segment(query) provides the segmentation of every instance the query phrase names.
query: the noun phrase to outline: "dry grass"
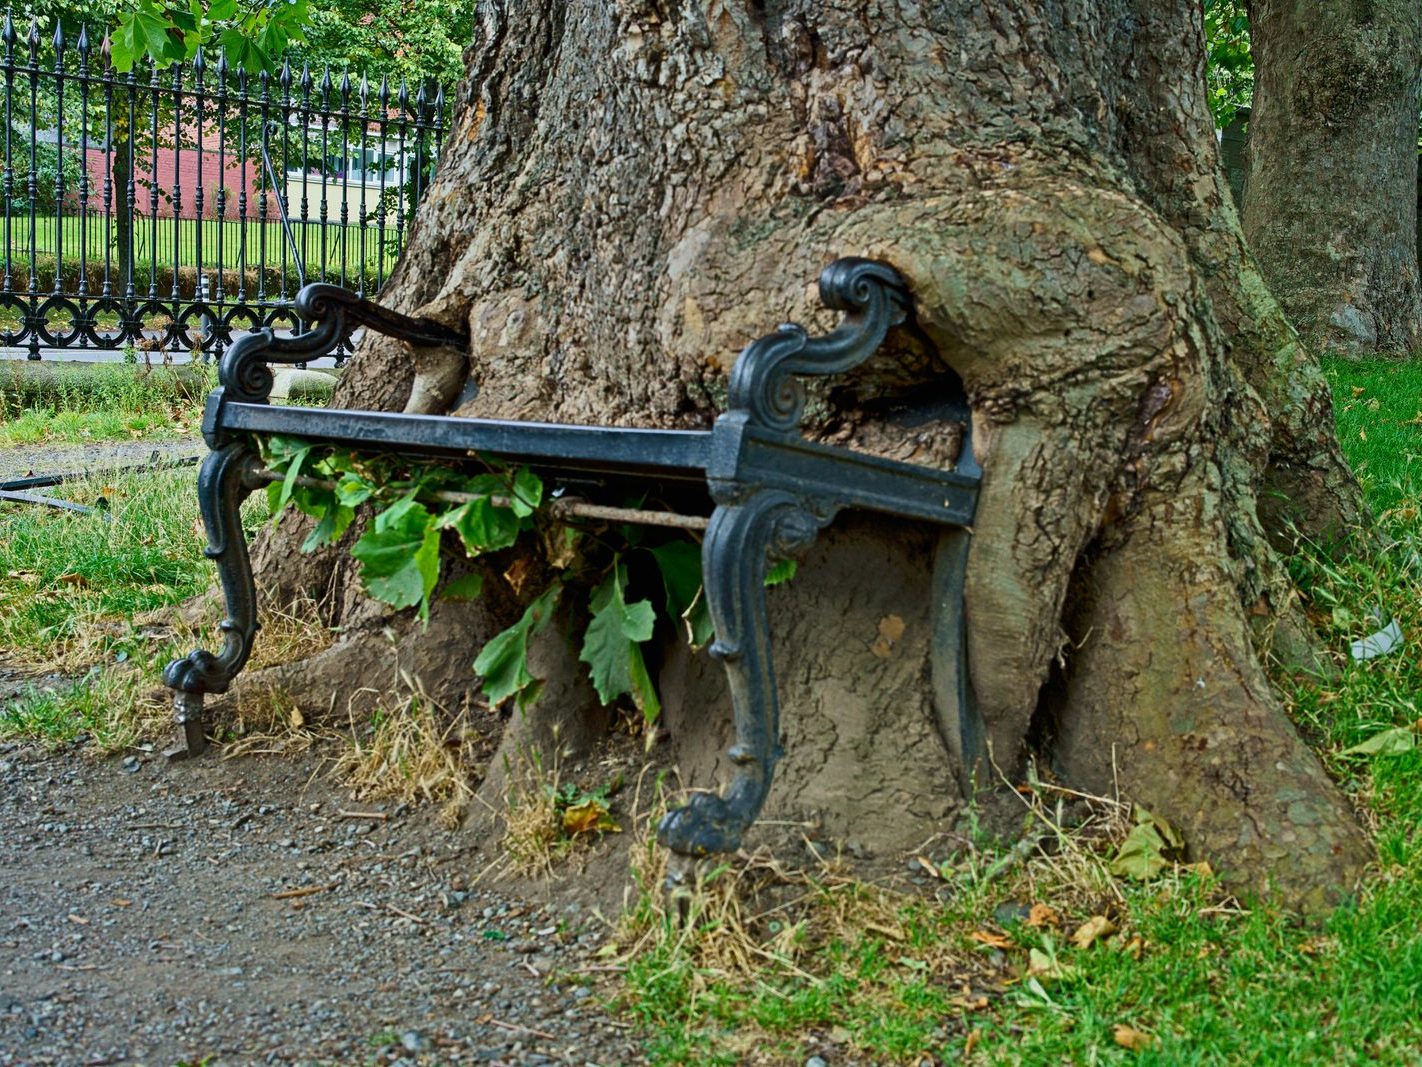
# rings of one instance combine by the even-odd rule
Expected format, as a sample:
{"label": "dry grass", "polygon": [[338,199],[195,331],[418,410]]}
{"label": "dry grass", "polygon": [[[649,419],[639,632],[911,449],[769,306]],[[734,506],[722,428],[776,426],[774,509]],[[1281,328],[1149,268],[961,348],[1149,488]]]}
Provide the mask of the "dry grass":
{"label": "dry grass", "polygon": [[377,710],[364,730],[351,718],[348,748],[334,760],[333,774],[352,785],[361,799],[393,799],[403,802],[440,803],[440,820],[450,829],[458,825],[475,793],[471,782],[482,776],[482,756],[488,746],[463,713],[451,714],[411,683],[412,694],[405,706],[389,711]]}

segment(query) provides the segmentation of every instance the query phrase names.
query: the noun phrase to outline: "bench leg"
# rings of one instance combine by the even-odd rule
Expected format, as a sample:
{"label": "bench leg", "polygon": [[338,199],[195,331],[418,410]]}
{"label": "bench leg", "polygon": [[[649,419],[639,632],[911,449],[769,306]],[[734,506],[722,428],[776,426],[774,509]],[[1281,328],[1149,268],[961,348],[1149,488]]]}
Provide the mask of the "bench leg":
{"label": "bench leg", "polygon": [[668,813],[658,828],[660,843],[685,857],[736,851],[742,834],[760,812],[782,751],[779,741],[778,700],[768,626],[764,581],[770,562],[802,552],[832,517],[834,508],[821,508],[780,490],[759,489],[736,503],[716,507],[703,544],[704,591],[717,635],[710,652],[725,664],[733,703],[736,742],[727,752],[735,768],[725,794],[696,793],[686,806]]}
{"label": "bench leg", "polygon": [[204,553],[217,564],[228,615],[221,624],[225,644],[218,654],[198,649],[164,667],[163,682],[174,691],[174,721],[182,730],[182,745],[168,753],[171,759],[199,756],[206,747],[203,719],[204,694],[224,692],[248,659],[258,626],[255,585],[240,517],[241,503],[259,483],[251,478],[259,457],[245,442],[235,442],[209,454],[201,466],[198,482],[199,503],[209,543]]}

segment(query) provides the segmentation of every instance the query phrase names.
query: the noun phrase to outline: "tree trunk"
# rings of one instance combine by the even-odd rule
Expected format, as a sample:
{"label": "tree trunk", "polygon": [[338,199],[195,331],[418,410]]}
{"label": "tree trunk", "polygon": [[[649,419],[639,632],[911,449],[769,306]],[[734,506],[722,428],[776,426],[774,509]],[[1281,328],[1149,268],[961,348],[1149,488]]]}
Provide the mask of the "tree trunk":
{"label": "tree trunk", "polygon": [[[482,3],[468,91],[407,252],[382,299],[471,330],[478,395],[457,414],[621,425],[706,427],[716,415],[735,353],[783,319],[815,317],[806,285],[830,259],[850,254],[887,260],[909,280],[933,354],[912,353],[901,341],[815,405],[814,434],[930,464],[954,426],[931,422],[937,383],[951,366],[967,385],[984,479],[968,571],[969,669],[995,763],[1009,779],[1035,754],[1083,789],[1120,790],[1184,829],[1191,847],[1242,885],[1260,886],[1266,871],[1298,902],[1314,905],[1346,893],[1369,853],[1347,803],[1288,722],[1266,680],[1251,622],[1296,623],[1288,587],[1259,508],[1261,491],[1282,485],[1310,510],[1300,516],[1336,530],[1362,514],[1332,433],[1327,389],[1246,254],[1205,111],[1200,13],[1192,0],[1096,0],[1067,14],[1038,0],[921,6],[909,0],[502,2]],[[960,767],[936,725],[933,573],[936,531],[849,515],[823,536],[795,580],[771,596],[787,746],[766,815],[818,817],[827,831],[878,849],[908,848],[935,833],[960,802]],[[453,705],[474,685],[459,669],[538,589],[517,596],[491,564],[484,608],[449,607],[422,632],[361,596],[342,552],[296,559],[293,526],[262,546],[258,572],[276,589],[316,593],[349,634],[310,702],[323,707],[396,674],[394,656],[433,664],[426,691]],[[670,640],[656,661],[673,753],[694,786],[715,784],[728,709],[719,668]],[[409,360],[397,346],[371,341],[357,355],[333,403],[399,410],[410,391]],[[559,690],[534,706],[521,740],[594,711],[566,633],[552,626],[537,653]],[[394,625],[407,639],[372,675],[370,651]]]}
{"label": "tree trunk", "polygon": [[1244,229],[1268,281],[1307,344],[1353,357],[1377,354],[1407,357],[1422,347],[1422,296],[1419,291],[1416,226],[1418,91],[1422,68],[1422,12],[1413,0],[1251,0],[1251,39],[1256,69],[1250,136],[1252,167],[1245,194]]}

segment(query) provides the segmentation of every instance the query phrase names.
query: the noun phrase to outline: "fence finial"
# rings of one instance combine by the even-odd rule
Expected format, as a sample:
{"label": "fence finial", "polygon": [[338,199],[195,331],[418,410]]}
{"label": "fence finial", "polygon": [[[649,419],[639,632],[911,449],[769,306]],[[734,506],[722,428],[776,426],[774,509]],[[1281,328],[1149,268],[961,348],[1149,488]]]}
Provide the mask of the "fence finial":
{"label": "fence finial", "polygon": [[16,35],[11,12],[7,10],[2,28],[0,28],[0,39],[3,39],[6,60],[12,58]]}
{"label": "fence finial", "polygon": [[87,26],[81,23],[81,28],[76,43],[76,48],[81,58],[81,62],[86,62],[90,48],[90,44],[87,32]]}
{"label": "fence finial", "polygon": [[63,32],[62,22],[56,18],[56,23],[52,41],[56,55],[56,62],[60,62],[65,45],[65,38]]}
{"label": "fence finial", "polygon": [[28,37],[28,43],[30,54],[31,63],[37,63],[39,49],[41,40],[36,18],[32,17],[30,31]]}

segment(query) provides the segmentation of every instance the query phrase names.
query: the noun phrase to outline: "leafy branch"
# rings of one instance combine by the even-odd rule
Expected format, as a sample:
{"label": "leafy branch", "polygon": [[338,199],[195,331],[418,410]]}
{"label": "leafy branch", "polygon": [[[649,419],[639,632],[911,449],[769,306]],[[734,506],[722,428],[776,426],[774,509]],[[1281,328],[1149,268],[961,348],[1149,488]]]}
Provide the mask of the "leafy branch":
{"label": "leafy branch", "polygon": [[[700,544],[681,535],[644,545],[641,526],[619,525],[620,544],[606,544],[571,523],[580,518],[601,522],[652,519],[668,524],[665,513],[605,507],[568,499],[546,500],[542,480],[526,467],[466,474],[440,464],[412,462],[388,455],[364,456],[281,435],[260,442],[266,468],[268,503],[275,524],[290,506],[318,521],[300,548],[307,552],[340,540],[354,521],[357,507],[371,506],[374,516],[350,551],[359,564],[363,587],[370,596],[397,609],[416,608],[426,623],[432,598],[471,599],[482,593],[483,577],[476,571],[441,585],[443,531],[452,530],[468,559],[512,548],[526,532],[539,531],[545,565],[554,575],[517,621],[485,644],[473,664],[485,698],[494,706],[512,700],[521,711],[537,700],[543,684],[528,667],[529,640],[546,627],[569,591],[578,592],[587,619],[579,657],[604,705],[628,696],[648,725],[660,717],[661,705],[642,650],[662,621],[681,630],[694,650],[706,645],[714,634],[702,583]],[[765,584],[776,585],[794,575],[793,561],[773,567]],[[630,598],[629,589],[660,590],[660,611],[652,598]],[[669,523],[696,529],[702,519]]]}

